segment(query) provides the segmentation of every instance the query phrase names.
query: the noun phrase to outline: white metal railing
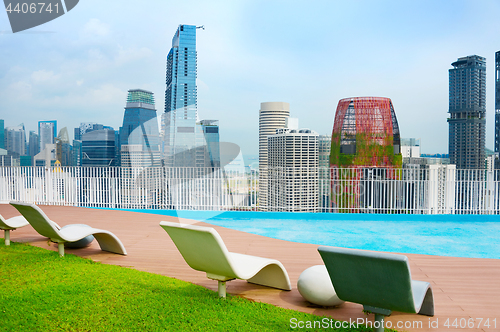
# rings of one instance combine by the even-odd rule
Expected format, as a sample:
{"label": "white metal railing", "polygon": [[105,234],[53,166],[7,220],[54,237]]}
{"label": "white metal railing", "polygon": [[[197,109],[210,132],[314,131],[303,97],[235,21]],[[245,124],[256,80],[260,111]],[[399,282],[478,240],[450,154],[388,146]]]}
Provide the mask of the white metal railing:
{"label": "white metal railing", "polygon": [[268,168],[266,191],[266,204],[258,205],[259,177],[257,173],[246,173],[242,171],[213,168],[73,167],[0,167],[0,202],[25,201],[38,204],[140,209],[289,211],[318,212],[383,213],[414,214],[500,214],[500,171],[472,170],[456,170],[453,165],[442,166],[432,165],[424,169],[365,168],[331,169],[305,168]]}

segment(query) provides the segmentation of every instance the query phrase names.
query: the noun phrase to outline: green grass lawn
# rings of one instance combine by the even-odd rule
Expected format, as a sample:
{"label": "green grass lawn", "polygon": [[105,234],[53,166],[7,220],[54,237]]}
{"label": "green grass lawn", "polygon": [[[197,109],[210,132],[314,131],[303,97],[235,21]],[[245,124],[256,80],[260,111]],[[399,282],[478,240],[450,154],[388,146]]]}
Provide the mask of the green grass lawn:
{"label": "green grass lawn", "polygon": [[[2,286],[0,293],[0,331],[220,331],[269,331],[298,330],[303,331],[312,329],[291,328],[291,319],[298,321],[321,321],[323,317],[280,308],[268,304],[249,301],[236,296],[229,296],[221,300],[215,292],[193,284],[168,277],[117,266],[103,264],[69,254],[62,258],[55,252],[24,244],[12,243],[10,247],[5,247],[3,239],[0,239],[0,282]],[[371,329],[320,329],[324,331],[371,331]]]}

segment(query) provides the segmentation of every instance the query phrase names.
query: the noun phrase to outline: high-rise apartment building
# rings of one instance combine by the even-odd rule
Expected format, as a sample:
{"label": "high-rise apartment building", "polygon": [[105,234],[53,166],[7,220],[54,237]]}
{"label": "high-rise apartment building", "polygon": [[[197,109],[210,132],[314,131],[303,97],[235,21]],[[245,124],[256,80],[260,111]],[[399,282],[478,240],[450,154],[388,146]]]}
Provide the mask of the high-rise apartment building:
{"label": "high-rise apartment building", "polygon": [[267,203],[268,181],[267,183],[268,161],[268,136],[276,134],[276,129],[284,128],[286,123],[286,119],[290,116],[289,103],[283,102],[261,102],[261,108],[259,112],[259,187],[258,202],[260,210],[266,210]]}
{"label": "high-rise apartment building", "polygon": [[453,68],[449,70],[449,110],[450,116],[448,120],[449,126],[449,147],[450,163],[456,165],[457,169],[480,169],[485,167],[485,146],[486,124],[486,58],[479,56],[473,55],[471,56],[463,57],[452,63]]}
{"label": "high-rise apartment building", "polygon": [[495,139],[494,152],[500,152],[500,51],[495,52]]}
{"label": "high-rise apartment building", "polygon": [[149,91],[138,89],[128,90],[127,101],[124,114],[123,125],[120,129],[121,165],[125,167],[138,166],[160,166],[159,135],[157,117],[153,93]]}
{"label": "high-rise apartment building", "polygon": [[55,140],[57,132],[57,123],[56,119],[51,121],[39,121],[38,124],[38,134],[40,141],[40,151],[44,151],[46,143],[47,144],[55,144]]}
{"label": "high-rise apartment building", "polygon": [[[196,135],[200,128],[197,128],[197,88],[196,83],[197,71],[196,26],[180,24],[172,40],[172,46],[167,56],[166,84],[165,99],[165,111],[162,117],[162,128],[163,140],[162,148],[164,163],[168,166],[196,166],[196,162],[195,149],[197,145]],[[182,155],[182,160],[176,160],[176,155]]]}
{"label": "high-rise apartment building", "polygon": [[268,196],[267,211],[273,211],[306,212],[318,212],[319,204],[319,135],[315,132],[308,129],[298,129],[283,128],[277,129],[275,134],[268,136]]}
{"label": "high-rise apartment building", "polygon": [[24,124],[20,124],[19,126],[11,127],[6,127],[5,132],[6,150],[14,154],[17,158],[26,154],[26,141]]}

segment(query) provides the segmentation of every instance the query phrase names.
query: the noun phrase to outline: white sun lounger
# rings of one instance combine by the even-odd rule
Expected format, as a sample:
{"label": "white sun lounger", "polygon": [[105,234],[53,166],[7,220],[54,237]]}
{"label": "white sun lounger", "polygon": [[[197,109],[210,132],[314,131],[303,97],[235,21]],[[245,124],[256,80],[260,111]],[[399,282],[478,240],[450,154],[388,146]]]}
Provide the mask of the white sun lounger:
{"label": "white sun lounger", "polygon": [[225,282],[230,280],[237,279],[247,280],[248,282],[285,290],[291,290],[291,286],[289,278],[285,268],[278,260],[271,259],[229,252],[219,234],[213,228],[162,221],[160,225],[170,236],[176,246],[188,265],[192,268],[199,271],[206,272],[208,278],[218,281],[218,292],[220,297],[225,297],[226,293]]}
{"label": "white sun lounger", "polygon": [[384,331],[384,316],[389,316],[393,310],[406,313],[416,313],[429,316],[434,316],[434,306],[432,288],[428,282],[412,280],[407,256],[395,254],[342,248],[326,247],[319,247],[318,250],[325,264],[338,297],[342,300],[362,304],[365,311],[374,313],[377,324],[374,331]]}
{"label": "white sun lounger", "polygon": [[126,251],[122,243],[115,235],[108,231],[94,228],[86,225],[68,225],[61,228],[54,222],[50,220],[40,208],[34,204],[19,202],[10,202],[10,204],[16,208],[40,235],[48,237],[52,241],[58,243],[58,247],[60,256],[64,256],[64,243],[76,242],[92,234],[98,242],[102,250],[124,255],[126,255]]}
{"label": "white sun lounger", "polygon": [[0,214],[0,229],[4,230],[5,245],[8,246],[10,245],[10,230],[14,230],[18,228],[23,227],[29,224],[23,216],[16,216],[8,219],[4,219]]}

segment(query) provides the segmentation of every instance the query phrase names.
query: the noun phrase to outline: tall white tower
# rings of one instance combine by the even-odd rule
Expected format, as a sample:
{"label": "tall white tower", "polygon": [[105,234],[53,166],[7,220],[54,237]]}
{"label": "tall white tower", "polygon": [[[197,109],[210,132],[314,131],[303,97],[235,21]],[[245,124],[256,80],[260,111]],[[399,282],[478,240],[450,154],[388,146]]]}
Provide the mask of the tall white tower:
{"label": "tall white tower", "polygon": [[266,211],[268,183],[267,179],[268,165],[268,136],[276,134],[276,129],[285,128],[286,120],[290,116],[289,103],[283,102],[265,102],[261,104],[261,108],[259,112],[259,190],[258,203],[261,210]]}

